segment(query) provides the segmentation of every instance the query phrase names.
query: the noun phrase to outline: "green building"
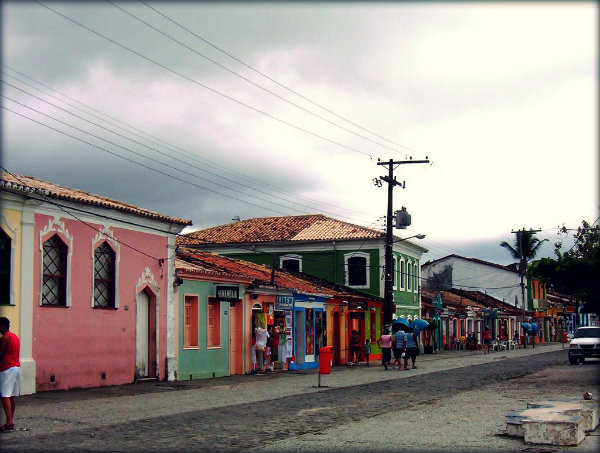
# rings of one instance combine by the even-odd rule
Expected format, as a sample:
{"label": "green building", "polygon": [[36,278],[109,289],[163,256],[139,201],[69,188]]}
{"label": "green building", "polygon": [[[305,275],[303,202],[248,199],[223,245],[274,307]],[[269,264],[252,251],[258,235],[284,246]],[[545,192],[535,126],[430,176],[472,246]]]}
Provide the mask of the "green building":
{"label": "green building", "polygon": [[[305,215],[248,219],[193,232],[178,238],[178,245],[195,248],[278,268],[302,272],[379,297],[384,298],[385,232],[341,221],[322,215]],[[414,242],[394,237],[394,284],[393,297],[397,316],[411,319],[420,318],[420,258],[428,250]]]}

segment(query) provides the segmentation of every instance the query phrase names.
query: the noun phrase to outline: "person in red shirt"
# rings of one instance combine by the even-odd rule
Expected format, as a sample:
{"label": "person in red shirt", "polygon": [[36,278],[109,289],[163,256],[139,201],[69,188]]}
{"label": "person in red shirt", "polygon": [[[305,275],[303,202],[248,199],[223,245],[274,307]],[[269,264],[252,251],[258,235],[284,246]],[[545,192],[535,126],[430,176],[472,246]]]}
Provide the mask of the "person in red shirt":
{"label": "person in red shirt", "polygon": [[18,336],[9,331],[10,325],[10,321],[5,317],[0,317],[0,333],[2,336],[0,339],[0,397],[6,418],[6,423],[0,427],[0,432],[13,431],[14,427],[13,419],[16,406],[16,398],[19,394],[20,374],[20,364],[19,360],[20,350],[20,342]]}
{"label": "person in red shirt", "polygon": [[484,354],[486,353],[490,354],[490,350],[491,338],[489,328],[486,326],[483,333],[484,346],[483,348]]}

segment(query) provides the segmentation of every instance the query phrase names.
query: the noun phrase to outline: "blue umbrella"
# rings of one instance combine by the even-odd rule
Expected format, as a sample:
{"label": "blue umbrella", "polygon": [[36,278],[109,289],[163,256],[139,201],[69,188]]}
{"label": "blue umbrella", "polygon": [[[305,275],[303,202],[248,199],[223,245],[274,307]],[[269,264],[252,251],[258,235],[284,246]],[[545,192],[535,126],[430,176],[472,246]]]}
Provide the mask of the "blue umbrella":
{"label": "blue umbrella", "polygon": [[397,328],[392,330],[397,330],[408,331],[409,323],[406,319],[402,318],[397,318],[392,324],[392,326],[397,326]]}
{"label": "blue umbrella", "polygon": [[414,333],[418,334],[419,333],[426,328],[429,324],[428,322],[422,319],[417,319],[413,321],[411,325],[412,325],[414,329]]}
{"label": "blue umbrella", "polygon": [[538,330],[538,325],[535,323],[531,323],[530,326],[531,330],[532,330],[534,335],[537,334]]}
{"label": "blue umbrella", "polygon": [[528,323],[524,322],[521,324],[521,328],[522,327],[527,330],[531,330],[531,325]]}

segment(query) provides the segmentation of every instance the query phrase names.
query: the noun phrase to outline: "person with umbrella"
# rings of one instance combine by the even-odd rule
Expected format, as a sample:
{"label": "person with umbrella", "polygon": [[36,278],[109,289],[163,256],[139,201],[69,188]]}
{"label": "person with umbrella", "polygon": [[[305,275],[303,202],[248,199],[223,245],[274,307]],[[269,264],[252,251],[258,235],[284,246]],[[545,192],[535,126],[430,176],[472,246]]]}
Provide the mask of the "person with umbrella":
{"label": "person with umbrella", "polygon": [[406,334],[400,327],[394,336],[395,341],[394,342],[394,346],[393,350],[394,360],[392,363],[392,369],[396,365],[398,366],[398,370],[402,370],[402,354],[404,354],[406,345]]}
{"label": "person with umbrella", "polygon": [[417,336],[414,332],[414,327],[410,325],[408,333],[406,336],[406,348],[404,362],[404,370],[410,369],[408,367],[408,359],[410,358],[412,362],[412,369],[416,369],[415,363],[418,350],[417,343]]}

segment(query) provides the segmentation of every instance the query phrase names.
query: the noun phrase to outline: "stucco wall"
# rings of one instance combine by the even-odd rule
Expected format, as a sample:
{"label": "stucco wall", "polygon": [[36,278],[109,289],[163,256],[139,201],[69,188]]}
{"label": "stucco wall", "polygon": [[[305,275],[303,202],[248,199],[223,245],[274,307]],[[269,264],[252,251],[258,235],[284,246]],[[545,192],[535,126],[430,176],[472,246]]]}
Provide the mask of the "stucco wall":
{"label": "stucco wall", "polygon": [[[180,328],[178,330],[179,354],[178,361],[178,380],[185,380],[225,376],[229,375],[229,318],[228,313],[229,303],[220,303],[221,313],[220,335],[221,341],[221,348],[207,348],[207,303],[208,297],[216,297],[215,283],[188,280],[184,280],[184,284],[179,287],[179,312],[178,316]],[[198,296],[198,326],[199,332],[197,348],[183,348],[185,296]]]}
{"label": "stucco wall", "polygon": [[[136,353],[136,295],[143,290],[153,293],[156,299],[156,346],[157,350],[156,369],[161,380],[165,374],[166,342],[166,288],[168,276],[166,266],[173,265],[172,261],[166,261],[160,264],[158,259],[167,257],[167,238],[163,236],[102,225],[86,220],[94,229],[79,221],[66,218],[55,218],[42,214],[36,214],[34,233],[33,288],[33,356],[37,364],[36,383],[37,391],[129,383],[134,380]],[[57,230],[70,246],[69,255],[69,307],[49,307],[40,305],[42,242],[50,237]],[[93,249],[102,243],[104,237],[97,231],[105,229],[116,239],[118,275],[117,282],[118,309],[104,309],[92,308],[93,281]],[[56,382],[50,383],[50,375],[54,375]],[[102,373],[106,373],[106,378],[102,379]]]}
{"label": "stucco wall", "polygon": [[482,291],[500,300],[503,300],[512,305],[515,305],[515,297],[519,298],[517,307],[521,307],[521,297],[520,278],[518,273],[496,267],[454,257],[450,257],[427,265],[422,267],[422,275],[424,279],[433,281],[437,275],[444,274],[451,274],[451,282],[454,287],[465,290]]}
{"label": "stucco wall", "polygon": [[0,217],[0,226],[11,240],[11,278],[10,299],[0,301],[0,316],[6,317],[11,321],[10,330],[21,337],[20,328],[21,268],[22,215],[21,211],[3,208]]}

